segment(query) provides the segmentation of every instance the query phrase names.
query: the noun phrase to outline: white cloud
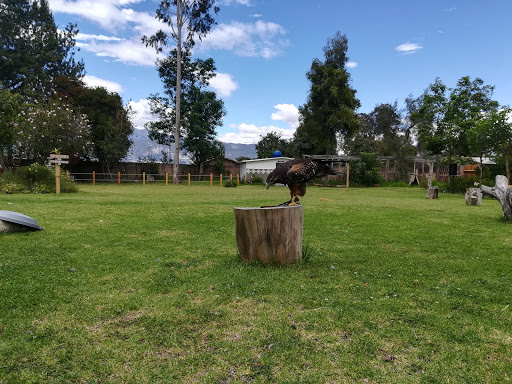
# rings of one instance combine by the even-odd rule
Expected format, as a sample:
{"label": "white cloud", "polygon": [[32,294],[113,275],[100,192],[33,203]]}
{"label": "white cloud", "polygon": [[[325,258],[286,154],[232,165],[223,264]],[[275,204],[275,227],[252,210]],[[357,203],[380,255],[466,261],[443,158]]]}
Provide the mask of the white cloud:
{"label": "white cloud", "polygon": [[250,0],[222,0],[219,2],[221,5],[225,5],[238,4],[243,5],[250,6],[251,4]]}
{"label": "white cloud", "polygon": [[90,20],[98,24],[107,30],[112,31],[122,28],[126,25],[126,21],[122,16],[120,6],[129,3],[121,0],[78,0],[74,1],[70,0],[50,0],[49,3],[53,13],[63,13],[77,15]]}
{"label": "white cloud", "polygon": [[263,16],[260,14],[252,14],[248,16],[254,18],[259,18]]}
{"label": "white cloud", "polygon": [[278,104],[273,107],[279,111],[271,114],[272,120],[280,120],[285,122],[290,125],[290,126],[294,131],[298,127],[299,123],[299,110],[292,104]]}
{"label": "white cloud", "polygon": [[79,47],[90,52],[94,53],[98,56],[103,57],[109,57],[121,62],[128,64],[146,66],[153,66],[158,58],[163,56],[157,54],[154,49],[146,48],[139,40],[135,38],[131,40],[124,40],[113,42],[103,42],[93,41],[90,43],[76,43]]}
{"label": "white cloud", "polygon": [[410,43],[408,42],[395,47],[395,50],[403,54],[412,54],[423,48],[421,45],[414,43]]}
{"label": "white cloud", "polygon": [[349,61],[346,63],[346,67],[349,68],[355,68],[359,65],[358,64],[357,62]]}
{"label": "white cloud", "polygon": [[256,144],[262,137],[271,132],[276,132],[281,134],[283,139],[289,139],[293,137],[294,129],[283,129],[272,125],[268,126],[258,126],[251,124],[242,123],[242,124],[230,126],[238,130],[238,133],[227,133],[219,135],[219,140],[224,142],[244,144]]}
{"label": "white cloud", "polygon": [[231,75],[224,73],[217,73],[215,77],[211,78],[209,82],[209,86],[216,92],[218,96],[223,97],[228,97],[238,88],[238,84],[236,83]]}
{"label": "white cloud", "polygon": [[202,42],[198,44],[199,51],[206,51],[211,49],[224,50],[229,50],[240,56],[249,57],[256,57],[271,58],[280,54],[289,43],[284,37],[287,31],[281,25],[274,23],[259,20],[253,23],[232,22],[231,24],[220,24],[207,35]]}
{"label": "white cloud", "polygon": [[78,41],[90,41],[94,40],[103,41],[120,41],[124,40],[124,39],[113,36],[98,35],[92,34],[78,33],[75,38]]}
{"label": "white cloud", "polygon": [[144,125],[148,122],[158,120],[158,116],[151,113],[150,108],[149,99],[140,99],[139,102],[131,101],[127,104],[133,112],[132,118],[131,119],[136,129],[144,129]]}
{"label": "white cloud", "polygon": [[85,75],[83,79],[83,80],[87,86],[92,88],[99,87],[103,87],[107,89],[108,91],[112,92],[121,93],[123,92],[123,88],[120,84],[107,80],[102,79],[94,76],[89,75]]}

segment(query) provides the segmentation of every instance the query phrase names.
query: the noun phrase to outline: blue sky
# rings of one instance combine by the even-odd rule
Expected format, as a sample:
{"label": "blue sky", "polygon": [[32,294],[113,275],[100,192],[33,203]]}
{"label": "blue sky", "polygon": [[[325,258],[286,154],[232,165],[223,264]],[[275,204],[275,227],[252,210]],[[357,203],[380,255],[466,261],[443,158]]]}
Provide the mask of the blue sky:
{"label": "blue sky", "polygon": [[[271,131],[278,131],[286,138],[290,138],[298,124],[298,107],[306,102],[309,86],[305,76],[314,58],[323,59],[322,47],[338,31],[347,35],[351,84],[361,102],[360,112],[370,112],[377,104],[398,101],[400,107],[409,93],[418,96],[438,77],[451,88],[461,76],[481,77],[486,84],[495,85],[494,98],[503,105],[512,105],[512,0],[463,0],[456,1],[426,0],[359,0],[222,0],[217,4],[221,7],[211,34],[194,48],[196,57],[212,57],[216,63],[218,75],[210,85],[224,101],[227,113],[222,126],[218,130],[219,138],[225,142],[256,143],[261,136]],[[154,63],[157,57],[152,49],[144,47],[140,42],[141,35],[154,33],[159,27],[154,17],[159,1],[155,0],[49,0],[57,24],[62,29],[68,22],[77,23],[80,33],[77,40],[87,73],[85,80],[90,85],[101,85],[120,93],[125,103],[130,104],[135,112],[134,121],[138,128],[151,119],[146,98],[151,94],[163,92]]]}

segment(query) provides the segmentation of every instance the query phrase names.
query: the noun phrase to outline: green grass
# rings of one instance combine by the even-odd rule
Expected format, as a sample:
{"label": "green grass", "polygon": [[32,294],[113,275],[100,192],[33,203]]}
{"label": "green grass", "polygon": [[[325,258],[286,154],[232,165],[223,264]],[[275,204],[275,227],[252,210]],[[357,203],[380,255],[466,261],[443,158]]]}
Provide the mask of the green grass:
{"label": "green grass", "polygon": [[82,185],[79,193],[55,195],[0,195],[0,209],[20,212],[35,218],[44,230],[36,232],[0,234],[0,383],[246,383],[503,383],[512,380],[512,225],[501,220],[501,208],[496,201],[485,198],[481,207],[466,207],[463,195],[442,194],[439,200],[426,200],[424,190],[408,188],[343,189],[310,187],[304,199],[304,239],[308,257],[304,262],[286,267],[241,264],[237,255],[232,207],[266,205],[285,201],[289,191],[278,187],[265,190],[263,186],[224,187],[143,185]]}

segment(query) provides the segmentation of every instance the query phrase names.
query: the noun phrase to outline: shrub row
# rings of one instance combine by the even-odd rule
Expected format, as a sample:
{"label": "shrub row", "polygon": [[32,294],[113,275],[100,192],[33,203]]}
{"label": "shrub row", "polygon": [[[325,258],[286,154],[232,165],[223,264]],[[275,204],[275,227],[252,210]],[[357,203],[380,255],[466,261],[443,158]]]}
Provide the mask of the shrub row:
{"label": "shrub row", "polygon": [[[24,166],[19,168],[14,171],[10,170],[5,171],[0,177],[0,191],[10,194],[19,193],[55,193],[55,175],[54,170],[47,167],[35,164],[30,166]],[[61,174],[60,189],[62,193],[78,192],[78,188],[73,179],[65,174]]]}

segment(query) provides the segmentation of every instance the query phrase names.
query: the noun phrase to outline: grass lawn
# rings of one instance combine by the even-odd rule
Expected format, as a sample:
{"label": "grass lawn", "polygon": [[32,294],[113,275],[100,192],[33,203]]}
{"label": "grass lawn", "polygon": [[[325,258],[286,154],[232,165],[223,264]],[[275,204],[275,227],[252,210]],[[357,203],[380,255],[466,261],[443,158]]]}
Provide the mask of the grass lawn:
{"label": "grass lawn", "polygon": [[0,383],[377,383],[502,383],[512,381],[512,225],[502,220],[499,203],[486,197],[481,207],[467,207],[462,195],[443,194],[438,200],[426,200],[424,190],[408,188],[339,189],[310,187],[304,199],[304,238],[308,257],[302,263],[286,267],[241,264],[237,255],[232,207],[280,203],[289,197],[287,188],[255,186],[225,187],[143,185],[81,185],[79,193],[56,195],[0,195],[0,209],[20,212],[35,218],[44,230],[36,232],[0,234]]}

